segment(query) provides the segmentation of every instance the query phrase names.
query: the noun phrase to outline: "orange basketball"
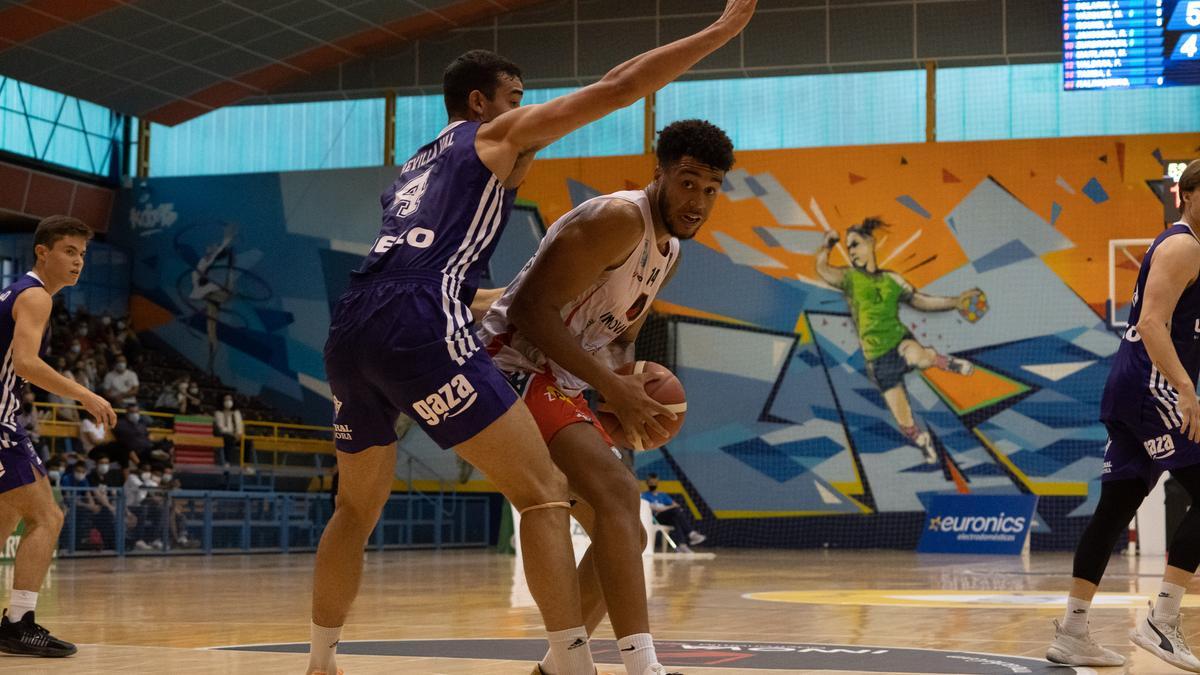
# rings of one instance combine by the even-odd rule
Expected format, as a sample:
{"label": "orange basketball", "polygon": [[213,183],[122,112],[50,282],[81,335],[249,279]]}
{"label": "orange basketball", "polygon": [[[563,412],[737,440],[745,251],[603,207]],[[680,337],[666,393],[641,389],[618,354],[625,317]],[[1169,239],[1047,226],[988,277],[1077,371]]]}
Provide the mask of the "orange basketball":
{"label": "orange basketball", "polygon": [[682,384],[670,370],[659,364],[648,361],[636,361],[617,368],[615,372],[622,375],[648,373],[657,376],[645,383],[645,392],[657,401],[670,408],[678,417],[674,420],[660,415],[657,420],[670,432],[667,438],[651,438],[649,446],[631,442],[626,437],[616,415],[602,410],[597,413],[598,420],[618,446],[640,451],[655,449],[669,442],[679,431],[683,424],[687,408],[685,392]]}

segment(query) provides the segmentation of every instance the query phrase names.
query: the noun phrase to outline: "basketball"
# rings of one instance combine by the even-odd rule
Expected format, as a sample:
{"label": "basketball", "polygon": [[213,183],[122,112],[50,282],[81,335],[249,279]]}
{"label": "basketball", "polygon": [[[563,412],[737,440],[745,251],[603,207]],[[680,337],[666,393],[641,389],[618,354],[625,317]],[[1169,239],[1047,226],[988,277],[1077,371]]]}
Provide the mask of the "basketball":
{"label": "basketball", "polygon": [[964,301],[959,303],[958,310],[960,315],[970,323],[976,323],[986,314],[989,308],[986,294],[981,291]]}
{"label": "basketball", "polygon": [[674,421],[664,416],[658,416],[659,421],[669,432],[669,437],[649,439],[653,445],[645,446],[627,439],[616,415],[601,410],[596,414],[599,420],[616,445],[638,451],[655,449],[664,445],[672,439],[682,427],[687,409],[685,392],[682,384],[670,370],[658,363],[647,361],[636,361],[617,368],[615,372],[622,375],[648,373],[659,376],[646,382],[645,391],[657,401],[668,407],[678,415]]}

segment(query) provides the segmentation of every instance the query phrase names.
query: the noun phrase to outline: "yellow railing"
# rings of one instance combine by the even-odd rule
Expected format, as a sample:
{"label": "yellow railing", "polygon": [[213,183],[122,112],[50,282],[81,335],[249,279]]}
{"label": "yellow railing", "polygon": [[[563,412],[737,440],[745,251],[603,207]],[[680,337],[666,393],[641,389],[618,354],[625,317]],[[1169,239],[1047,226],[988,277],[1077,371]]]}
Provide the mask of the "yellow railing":
{"label": "yellow railing", "polygon": [[[246,465],[246,442],[252,443],[254,454],[265,452],[272,456],[269,465],[273,468],[280,466],[280,454],[330,455],[334,453],[331,427],[262,421],[244,421],[245,432],[239,453],[240,464]],[[35,407],[39,414],[39,435],[51,439],[52,450],[56,450],[56,438],[79,438],[78,416],[83,407],[78,405],[36,402]],[[173,424],[176,414],[150,411],[139,411],[144,415],[167,422],[167,427],[150,426],[151,439],[174,438]],[[219,447],[223,446],[223,440],[216,436],[186,434],[186,444]],[[252,464],[266,466],[266,462],[256,461]],[[123,414],[126,410],[117,408],[117,414]]]}

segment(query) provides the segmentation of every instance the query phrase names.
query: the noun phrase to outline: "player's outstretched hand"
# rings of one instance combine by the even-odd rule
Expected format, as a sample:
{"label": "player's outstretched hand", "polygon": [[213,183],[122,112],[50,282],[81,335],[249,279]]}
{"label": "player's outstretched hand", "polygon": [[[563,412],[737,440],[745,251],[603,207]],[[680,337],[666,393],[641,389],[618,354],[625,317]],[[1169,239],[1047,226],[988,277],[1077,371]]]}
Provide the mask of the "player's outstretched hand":
{"label": "player's outstretched hand", "polygon": [[1181,392],[1179,398],[1177,409],[1182,419],[1180,433],[1184,435],[1194,443],[1200,443],[1200,405],[1194,392],[1190,393]]}
{"label": "player's outstretched hand", "polygon": [[717,22],[722,23],[727,25],[736,32],[740,32],[747,24],[755,11],[757,0],[728,0],[723,14]]}
{"label": "player's outstretched hand", "polygon": [[80,400],[81,405],[98,421],[108,426],[109,430],[115,428],[117,417],[110,403],[102,397],[93,393],[91,393]]}
{"label": "player's outstretched hand", "polygon": [[[618,375],[615,384],[600,393],[605,398],[601,409],[609,411],[616,415],[628,440],[637,443],[639,439],[668,438],[670,434],[655,417],[664,416],[672,420],[677,418],[676,414],[645,392],[646,383],[661,376],[653,373],[640,374]],[[653,444],[643,441],[640,446],[647,447]]]}

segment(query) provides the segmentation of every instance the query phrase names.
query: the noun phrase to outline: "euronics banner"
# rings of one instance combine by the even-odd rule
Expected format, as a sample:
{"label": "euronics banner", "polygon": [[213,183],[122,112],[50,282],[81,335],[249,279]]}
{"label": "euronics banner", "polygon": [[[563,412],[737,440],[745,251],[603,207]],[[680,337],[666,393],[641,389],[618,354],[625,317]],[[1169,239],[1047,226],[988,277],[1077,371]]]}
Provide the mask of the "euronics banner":
{"label": "euronics banner", "polygon": [[997,554],[1020,554],[1030,529],[1037,500],[1034,495],[934,495],[930,501],[925,528],[917,550],[923,552]]}

